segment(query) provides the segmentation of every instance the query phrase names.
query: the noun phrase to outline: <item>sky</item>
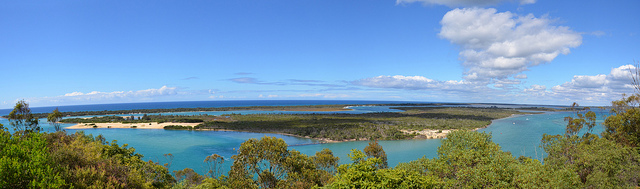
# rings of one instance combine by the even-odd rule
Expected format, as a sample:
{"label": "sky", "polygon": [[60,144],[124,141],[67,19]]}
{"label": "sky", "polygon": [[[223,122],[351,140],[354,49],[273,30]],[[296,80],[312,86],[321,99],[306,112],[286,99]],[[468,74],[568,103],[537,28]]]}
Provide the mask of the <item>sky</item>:
{"label": "sky", "polygon": [[338,1],[334,0],[216,1],[0,1],[0,109],[12,108],[17,101],[24,99],[33,107],[140,102],[235,100],[371,100],[437,102],[465,102],[568,105],[576,102],[581,105],[607,105],[627,94],[634,93],[630,72],[640,60],[640,1],[632,0],[603,1],[597,0],[571,1],[533,0],[370,0]]}

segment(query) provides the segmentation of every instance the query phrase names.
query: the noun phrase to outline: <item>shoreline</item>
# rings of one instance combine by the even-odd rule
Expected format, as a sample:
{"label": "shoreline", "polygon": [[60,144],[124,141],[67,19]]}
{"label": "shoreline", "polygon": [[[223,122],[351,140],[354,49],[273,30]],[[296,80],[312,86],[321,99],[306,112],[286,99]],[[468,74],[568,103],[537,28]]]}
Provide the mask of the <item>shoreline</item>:
{"label": "shoreline", "polygon": [[[98,128],[102,129],[115,128],[146,129],[164,129],[165,126],[171,126],[169,125],[178,126],[194,127],[202,123],[175,123],[171,122],[159,123],[155,122],[147,123],[81,123],[73,125],[74,126],[65,127],[65,129],[87,129]],[[193,131],[214,131],[237,132],[265,133],[276,134],[318,140],[317,144],[330,143],[361,141],[369,141],[368,138],[351,139],[341,140],[334,140],[327,138],[314,138],[307,136],[301,136],[293,134],[278,132],[260,132],[240,130],[220,129],[210,128],[212,129],[196,129]],[[402,129],[400,131],[406,134],[418,134],[414,137],[407,140],[426,139],[440,139],[445,138],[451,132],[460,129],[434,129],[412,130],[406,130]],[[534,115],[532,114],[511,114],[510,116],[498,119],[492,120],[490,124],[469,130],[476,131],[486,128],[491,125],[494,121],[528,115]]]}
{"label": "shoreline", "polygon": [[65,127],[65,129],[83,129],[106,128],[124,128],[147,129],[164,129],[165,126],[173,125],[184,126],[190,126],[192,127],[197,125],[201,123],[174,123],[170,122],[160,123],[155,122],[147,123],[122,123],[118,122],[120,123],[81,123],[73,125],[74,126]]}

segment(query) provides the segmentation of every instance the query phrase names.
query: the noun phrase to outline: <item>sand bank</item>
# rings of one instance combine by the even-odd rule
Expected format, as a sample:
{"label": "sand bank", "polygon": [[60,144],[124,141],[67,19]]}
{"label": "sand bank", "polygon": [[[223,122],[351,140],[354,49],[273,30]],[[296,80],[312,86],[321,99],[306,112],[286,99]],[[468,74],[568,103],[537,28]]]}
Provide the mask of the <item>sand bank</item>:
{"label": "sand bank", "polygon": [[445,138],[452,130],[436,130],[426,129],[422,130],[415,131],[405,130],[399,130],[407,134],[413,134],[414,132],[422,136],[418,136],[421,138],[432,139]]}
{"label": "sand bank", "polygon": [[165,125],[166,126],[172,125],[187,126],[192,126],[192,127],[197,125],[201,123],[175,123],[169,122],[161,123],[153,122],[151,123],[83,123],[75,125],[68,127],[65,128],[68,129],[80,129],[103,128],[133,128],[133,126],[137,126],[134,128],[141,129],[163,129]]}

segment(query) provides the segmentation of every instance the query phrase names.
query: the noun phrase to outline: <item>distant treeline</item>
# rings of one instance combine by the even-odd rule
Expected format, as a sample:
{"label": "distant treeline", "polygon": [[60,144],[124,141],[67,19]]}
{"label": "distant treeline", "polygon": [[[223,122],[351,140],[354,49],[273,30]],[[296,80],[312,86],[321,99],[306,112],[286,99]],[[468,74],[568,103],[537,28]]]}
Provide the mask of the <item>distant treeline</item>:
{"label": "distant treeline", "polygon": [[372,140],[376,139],[391,140],[414,138],[417,134],[403,132],[400,130],[417,130],[432,129],[436,130],[455,129],[472,129],[484,127],[490,124],[491,120],[503,118],[516,114],[523,114],[518,111],[507,109],[450,107],[397,107],[407,112],[389,112],[358,114],[256,114],[240,115],[236,114],[228,115],[232,121],[208,121],[193,128],[196,129],[222,129],[253,132],[284,133],[307,137],[340,141],[349,140]]}
{"label": "distant treeline", "polygon": [[341,113],[325,114],[286,114],[282,113],[276,114],[227,114],[222,116],[202,115],[144,115],[140,117],[128,116],[107,116],[88,118],[77,118],[65,119],[60,122],[67,123],[147,123],[156,122],[161,123],[165,122],[182,123],[202,123],[194,127],[183,127],[177,126],[165,127],[165,129],[178,130],[219,129],[268,133],[283,133],[320,139],[327,139],[340,141],[351,140],[373,140],[378,139],[387,140],[410,139],[419,135],[414,133],[402,132],[402,130],[413,131],[428,129],[436,130],[463,129],[471,130],[489,125],[492,120],[503,118],[516,114],[524,114],[513,109],[490,108],[444,107],[414,107],[394,107],[394,109],[404,110],[404,112],[386,112],[359,114],[345,114]]}
{"label": "distant treeline", "polygon": [[155,122],[162,123],[166,122],[183,123],[201,123],[207,121],[214,121],[220,119],[224,119],[224,117],[211,116],[207,115],[148,115],[144,114],[142,117],[126,116],[106,116],[87,118],[76,118],[64,119],[59,122],[66,123],[118,123],[116,122],[125,123],[148,123]]}
{"label": "distant treeline", "polygon": [[[311,105],[289,106],[255,106],[235,107],[231,107],[189,108],[158,109],[144,109],[122,110],[87,111],[67,112],[62,112],[64,117],[75,116],[107,115],[130,114],[142,114],[159,113],[178,112],[223,111],[253,110],[276,111],[314,111],[314,109],[321,111],[334,111],[345,110],[344,107],[351,106],[434,106],[457,105],[457,106],[474,105],[469,103],[400,103],[398,104],[354,104],[332,105]],[[516,109],[547,111],[557,111],[559,109],[539,107],[522,107]],[[46,118],[49,113],[34,113],[33,116],[37,118]],[[2,118],[8,118],[5,114]]]}
{"label": "distant treeline", "polygon": [[[284,111],[293,111],[303,109],[325,109],[330,108],[341,109],[346,106],[353,106],[351,105],[310,105],[306,106],[258,106],[236,107],[222,107],[200,108],[185,108],[163,109],[144,109],[122,110],[115,110],[93,111],[62,112],[63,116],[79,116],[102,115],[129,114],[157,113],[178,112],[189,112],[212,111],[226,111],[249,110],[271,110],[275,111],[279,110]],[[46,118],[49,113],[34,113],[33,116],[39,118]]]}

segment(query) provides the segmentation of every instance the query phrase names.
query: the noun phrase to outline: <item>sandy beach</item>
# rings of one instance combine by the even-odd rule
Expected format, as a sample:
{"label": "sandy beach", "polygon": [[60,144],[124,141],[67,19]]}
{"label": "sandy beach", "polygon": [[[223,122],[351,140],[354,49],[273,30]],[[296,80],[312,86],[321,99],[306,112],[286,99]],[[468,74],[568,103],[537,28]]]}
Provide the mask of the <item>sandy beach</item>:
{"label": "sandy beach", "polygon": [[187,126],[192,126],[192,127],[197,125],[201,123],[175,123],[169,122],[161,123],[153,122],[151,123],[84,123],[78,124],[68,127],[65,128],[68,129],[80,129],[103,128],[133,128],[133,126],[137,126],[134,128],[141,129],[163,129],[165,125],[166,126],[172,125]]}
{"label": "sandy beach", "polygon": [[405,133],[408,134],[416,133],[423,136],[424,138],[429,139],[433,139],[444,138],[448,135],[447,134],[454,130],[441,130],[423,129],[425,130],[414,131],[404,130],[400,130],[400,131]]}

